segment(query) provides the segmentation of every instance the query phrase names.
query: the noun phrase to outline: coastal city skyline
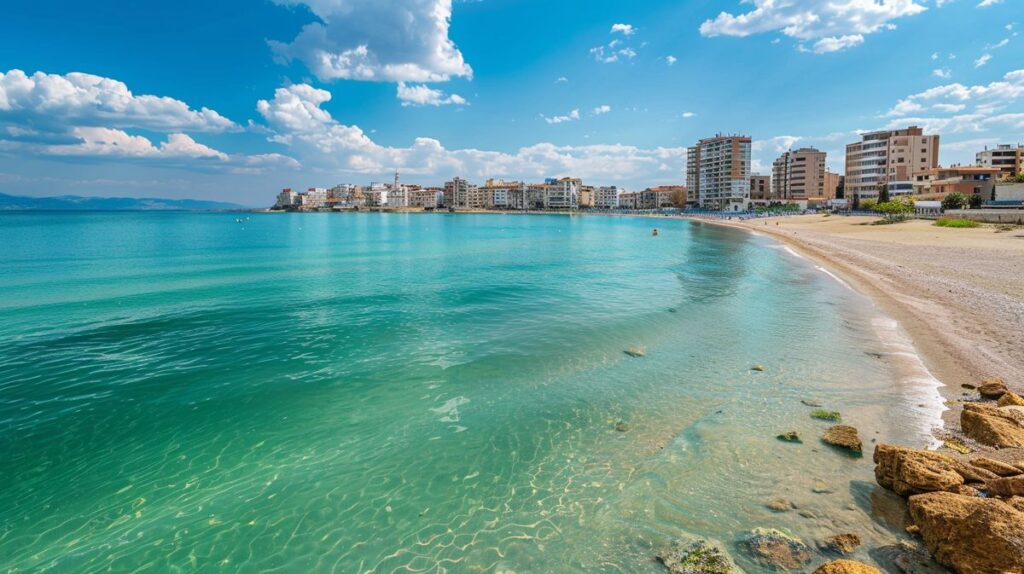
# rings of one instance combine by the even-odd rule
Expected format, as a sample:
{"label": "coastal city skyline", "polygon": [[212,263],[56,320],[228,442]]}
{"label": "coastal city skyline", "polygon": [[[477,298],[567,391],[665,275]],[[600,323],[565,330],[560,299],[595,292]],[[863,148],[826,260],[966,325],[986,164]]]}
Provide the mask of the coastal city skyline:
{"label": "coastal city skyline", "polygon": [[[371,2],[281,1],[240,8],[229,3],[201,10],[206,27],[185,26],[179,39],[158,28],[196,19],[202,7],[188,2],[167,10],[135,10],[113,2],[98,10],[57,2],[69,16],[42,27],[39,12],[55,5],[11,9],[2,28],[11,41],[0,58],[0,192],[36,196],[63,194],[212,199],[265,207],[269,194],[304,181],[310,186],[387,180],[398,169],[410,180],[436,186],[456,176],[482,183],[488,178],[528,181],[567,177],[633,190],[687,184],[687,149],[717,133],[750,135],[750,173],[772,177],[774,161],[790,149],[814,148],[826,153],[828,172],[845,175],[846,146],[866,132],[918,126],[942,139],[935,166],[972,165],[979,150],[1022,140],[1023,57],[1012,2],[895,0],[854,4],[843,12],[824,2],[691,4],[659,2],[625,8],[609,1],[579,6],[492,2],[419,2],[385,10]],[[114,13],[129,26],[115,34],[82,34],[81,29],[101,29]],[[495,30],[506,30],[506,42],[491,42]],[[230,39],[216,39],[216,30],[230,30]],[[872,76],[870,87],[856,78]]]}

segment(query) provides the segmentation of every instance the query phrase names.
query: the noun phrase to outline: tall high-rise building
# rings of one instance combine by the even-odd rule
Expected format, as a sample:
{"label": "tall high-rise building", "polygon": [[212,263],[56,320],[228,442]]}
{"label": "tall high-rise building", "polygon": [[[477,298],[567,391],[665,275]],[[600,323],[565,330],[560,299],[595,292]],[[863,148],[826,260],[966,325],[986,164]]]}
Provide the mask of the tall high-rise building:
{"label": "tall high-rise building", "polygon": [[1020,175],[1024,175],[1024,146],[1018,144],[1016,147],[1007,144],[1003,144],[990,149],[986,146],[984,150],[976,154],[976,165],[979,167],[995,167],[1000,169],[1000,177],[1006,178]]}
{"label": "tall high-rise building", "polygon": [[462,208],[479,207],[472,204],[477,194],[477,186],[459,177],[456,177],[445,183],[444,191],[445,201],[445,205],[449,207]]}
{"label": "tall high-rise building", "polygon": [[773,162],[772,177],[772,195],[778,199],[789,200],[801,200],[809,198],[827,197],[825,182],[826,178],[826,153],[814,148],[799,148],[801,149],[787,151]]}
{"label": "tall high-rise building", "polygon": [[905,129],[872,132],[861,135],[863,140],[846,145],[845,172],[845,197],[850,200],[877,199],[883,184],[891,189],[904,189],[911,194],[913,174],[938,167],[940,135],[924,135],[922,128],[911,126]]}
{"label": "tall high-rise building", "polygon": [[697,203],[704,209],[737,211],[746,210],[750,199],[751,139],[747,136],[719,134],[712,138],[702,139],[687,151],[687,186],[690,193],[695,195]]}

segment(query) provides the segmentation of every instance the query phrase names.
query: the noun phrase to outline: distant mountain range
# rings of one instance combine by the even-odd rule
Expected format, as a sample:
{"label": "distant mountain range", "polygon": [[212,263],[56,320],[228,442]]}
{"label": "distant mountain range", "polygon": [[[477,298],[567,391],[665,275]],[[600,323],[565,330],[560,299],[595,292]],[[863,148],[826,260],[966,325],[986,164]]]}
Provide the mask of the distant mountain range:
{"label": "distant mountain range", "polygon": [[8,195],[0,193],[0,211],[68,210],[87,211],[115,210],[120,211],[155,210],[184,210],[188,211],[211,210],[238,210],[247,208],[236,204],[203,200],[147,198],[62,196],[44,197],[29,197]]}

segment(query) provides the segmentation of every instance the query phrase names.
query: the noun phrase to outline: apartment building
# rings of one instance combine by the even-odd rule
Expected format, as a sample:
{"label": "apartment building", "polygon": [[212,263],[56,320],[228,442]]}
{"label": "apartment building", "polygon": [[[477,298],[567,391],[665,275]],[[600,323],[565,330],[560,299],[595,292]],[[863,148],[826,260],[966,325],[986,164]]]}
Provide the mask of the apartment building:
{"label": "apartment building", "polygon": [[291,209],[300,205],[301,201],[299,194],[290,188],[284,188],[278,195],[275,204],[275,209]]}
{"label": "apartment building", "polygon": [[740,211],[746,209],[750,199],[751,138],[748,136],[719,134],[714,137],[701,140],[687,151],[687,188],[695,193],[699,206],[705,209],[728,211]]}
{"label": "apartment building", "polygon": [[826,153],[814,148],[802,148],[785,152],[773,162],[772,175],[772,194],[774,198],[782,200],[804,200],[810,198],[816,198],[825,197]]}
{"label": "apartment building", "polygon": [[1000,169],[1000,178],[1006,178],[1020,175],[1024,175],[1024,146],[1020,145],[1014,146],[1007,144],[1003,144],[990,149],[986,146],[984,150],[976,154],[976,166],[981,167],[994,167]]}
{"label": "apartment building", "polygon": [[471,202],[476,201],[479,197],[477,190],[477,186],[460,177],[456,177],[451,180],[446,182],[444,188],[445,202],[445,206],[464,209],[471,207]]}
{"label": "apartment building", "polygon": [[615,186],[603,186],[595,189],[594,194],[594,207],[598,209],[617,209],[619,206],[619,189]]}
{"label": "apartment building", "polygon": [[826,170],[824,178],[824,192],[822,197],[827,200],[836,199],[839,197],[841,181],[841,177],[839,174],[832,172]]}
{"label": "apartment building", "polygon": [[569,209],[578,207],[579,203],[579,190],[582,185],[582,181],[578,178],[567,178],[557,179],[549,179],[545,181],[544,209]]}
{"label": "apartment building", "polygon": [[444,190],[435,188],[429,188],[425,189],[411,189],[408,194],[409,207],[428,209],[436,209],[444,206],[445,197]]}
{"label": "apartment building", "polygon": [[967,196],[978,195],[986,202],[995,200],[995,184],[1002,174],[1000,167],[954,166],[947,168],[936,168],[920,172],[915,175],[913,181],[913,190],[915,199],[926,200],[943,200],[948,193],[958,192]]}
{"label": "apartment building", "polygon": [[756,174],[752,174],[750,181],[750,199],[753,201],[771,201],[771,176]]}
{"label": "apartment building", "polygon": [[911,126],[905,129],[879,131],[863,134],[860,141],[846,145],[845,176],[845,188],[846,198],[855,201],[878,198],[881,187],[886,184],[890,190],[912,188],[912,178],[914,174],[938,167],[940,135],[925,135],[921,127]]}
{"label": "apartment building", "polygon": [[624,192],[619,194],[618,199],[620,208],[632,210],[639,209],[641,205],[641,192]]}

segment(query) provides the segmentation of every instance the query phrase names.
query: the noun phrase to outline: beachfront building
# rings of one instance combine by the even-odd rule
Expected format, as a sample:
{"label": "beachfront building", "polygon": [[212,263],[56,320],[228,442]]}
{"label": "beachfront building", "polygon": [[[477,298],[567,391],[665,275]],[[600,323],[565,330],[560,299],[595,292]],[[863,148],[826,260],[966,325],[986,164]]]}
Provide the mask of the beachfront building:
{"label": "beachfront building", "polygon": [[319,209],[327,207],[328,192],[326,188],[309,188],[306,193],[301,195],[301,204],[303,209]]}
{"label": "beachfront building", "polygon": [[696,197],[701,208],[724,211],[739,211],[747,209],[750,199],[751,140],[750,136],[718,134],[714,137],[701,140],[687,151],[687,187]]}
{"label": "beachfront building", "polygon": [[760,202],[767,202],[771,200],[771,176],[756,174],[752,174],[750,181],[750,197],[751,201]]}
{"label": "beachfront building", "polygon": [[572,178],[567,177],[558,179],[546,179],[544,186],[544,200],[543,207],[546,209],[572,209],[578,207],[579,193],[579,189],[582,185],[582,181],[578,178]]}
{"label": "beachfront building", "polygon": [[445,195],[443,189],[433,188],[427,188],[425,189],[415,189],[408,192],[409,207],[427,209],[434,209],[444,207],[444,201]]}
{"label": "beachfront building", "polygon": [[823,197],[826,201],[835,199],[841,197],[840,190],[842,176],[836,173],[826,170],[824,178],[824,190]]}
{"label": "beachfront building", "polygon": [[983,202],[993,201],[995,197],[995,183],[1000,178],[1001,172],[999,167],[954,166],[947,168],[936,168],[920,172],[914,175],[913,182],[913,192],[916,199],[941,201],[948,193],[959,192],[968,197],[975,195],[980,196]]}
{"label": "beachfront building", "polygon": [[825,197],[826,153],[809,147],[785,152],[773,162],[771,195],[776,199],[783,200],[802,200]]}
{"label": "beachfront building", "polygon": [[621,209],[635,210],[640,208],[641,202],[640,198],[641,194],[638,192],[624,192],[619,194],[618,198],[620,210]]}
{"label": "beachfront building", "polygon": [[598,209],[617,209],[619,206],[619,189],[615,186],[602,186],[595,189],[594,194],[594,207]]}
{"label": "beachfront building", "polygon": [[1024,146],[1020,145],[1014,146],[1007,144],[1003,144],[990,149],[986,146],[984,150],[976,154],[976,166],[981,167],[994,167],[1000,169],[1000,178],[1007,178],[1022,175],[1024,175]]}
{"label": "beachfront building", "polygon": [[912,178],[914,174],[938,167],[940,135],[925,135],[921,127],[911,126],[905,129],[877,131],[863,134],[860,141],[846,145],[845,174],[845,197],[854,202],[878,198],[883,185],[889,190],[890,196],[909,189],[912,193]]}
{"label": "beachfront building", "polygon": [[482,187],[478,188],[479,201],[482,201],[486,208],[503,209],[522,209],[525,185],[523,182],[488,179]]}
{"label": "beachfront building", "polygon": [[457,177],[445,183],[444,191],[445,197],[445,205],[450,207],[459,208],[470,208],[471,199],[475,200],[477,196],[477,186],[468,182],[467,180]]}
{"label": "beachfront building", "polygon": [[274,209],[293,209],[301,205],[301,200],[299,194],[290,188],[285,188],[278,194]]}

